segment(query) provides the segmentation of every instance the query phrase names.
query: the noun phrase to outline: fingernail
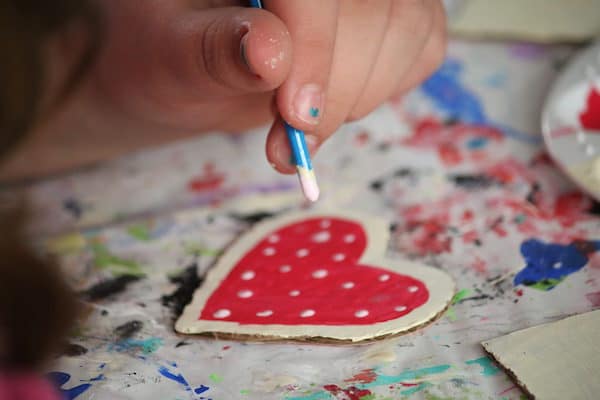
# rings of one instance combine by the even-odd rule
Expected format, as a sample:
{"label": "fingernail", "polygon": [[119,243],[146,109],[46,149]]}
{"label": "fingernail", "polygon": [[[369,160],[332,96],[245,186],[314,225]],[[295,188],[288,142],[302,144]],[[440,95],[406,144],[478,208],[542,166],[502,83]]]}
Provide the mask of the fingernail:
{"label": "fingernail", "polygon": [[307,84],[300,89],[296,95],[294,102],[294,110],[296,117],[307,123],[315,125],[320,121],[322,115],[323,97],[320,86],[315,84]]}
{"label": "fingernail", "polygon": [[274,168],[277,169],[275,165],[282,166],[286,166],[284,165],[293,163],[293,159],[290,163],[290,156],[291,158],[290,152],[285,149],[284,146],[276,146],[274,150],[273,159]]}
{"label": "fingernail", "polygon": [[249,63],[246,54],[246,49],[249,32],[246,32],[242,37],[240,41],[240,57],[243,65],[247,68],[250,73],[255,74],[255,73]]}

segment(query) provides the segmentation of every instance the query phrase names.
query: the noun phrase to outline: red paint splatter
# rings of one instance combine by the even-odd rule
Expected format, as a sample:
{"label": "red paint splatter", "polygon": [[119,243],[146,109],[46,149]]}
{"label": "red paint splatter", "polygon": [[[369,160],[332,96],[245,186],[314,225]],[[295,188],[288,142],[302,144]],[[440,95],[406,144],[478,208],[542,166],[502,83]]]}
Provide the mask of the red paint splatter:
{"label": "red paint splatter", "polygon": [[473,264],[473,268],[478,272],[482,274],[484,274],[486,271],[486,264],[485,260],[481,259],[480,257],[476,257],[475,261]]}
{"label": "red paint splatter", "polygon": [[517,289],[516,288],[515,293],[518,297],[522,297],[523,295],[523,290],[521,289]]}
{"label": "red paint splatter", "polygon": [[454,144],[450,143],[444,143],[438,147],[438,154],[443,163],[447,166],[451,166],[460,164],[463,160],[463,159],[459,150]]}
{"label": "red paint splatter", "polygon": [[600,130],[600,92],[593,86],[588,95],[586,101],[586,107],[584,111],[579,115],[579,121],[582,127],[589,130]]}
{"label": "red paint splatter", "polygon": [[344,381],[347,382],[356,382],[365,384],[368,383],[375,381],[377,378],[377,376],[373,369],[366,369],[346,380]]}
{"label": "red paint splatter", "polygon": [[476,148],[471,148],[468,144],[471,139],[479,139],[483,138],[494,141],[500,141],[504,140],[502,133],[492,127],[486,126],[478,126],[459,123],[451,125],[446,125],[441,121],[433,117],[426,117],[412,121],[408,121],[413,124],[414,134],[409,138],[402,141],[402,144],[422,148],[435,148],[442,162],[448,166],[453,166],[468,161],[476,163],[487,163],[490,157],[489,151]]}
{"label": "red paint splatter", "polygon": [[400,382],[401,385],[405,387],[412,387],[417,386],[420,384],[418,383],[410,383]]}
{"label": "red paint splatter", "polygon": [[600,291],[596,292],[587,293],[586,296],[585,294],[587,300],[595,307],[600,307]]}
{"label": "red paint splatter", "polygon": [[206,163],[203,168],[203,174],[199,176],[192,179],[188,184],[188,188],[190,191],[197,192],[212,190],[219,188],[225,179],[225,175],[221,173],[216,172],[214,164],[210,163]]}
{"label": "red paint splatter", "polygon": [[355,143],[358,147],[362,147],[367,144],[370,138],[369,133],[365,131],[364,131],[357,134],[354,139]]}
{"label": "red paint splatter", "polygon": [[228,345],[225,346],[223,346],[222,350],[223,350],[225,351],[230,349],[232,347]]}
{"label": "red paint splatter", "polygon": [[360,389],[353,386],[348,387],[347,389],[343,389],[336,385],[324,385],[324,389],[335,396],[339,394],[345,394],[349,400],[360,400],[367,396],[372,395],[372,392],[367,389]]}
{"label": "red paint splatter", "polygon": [[479,235],[477,231],[475,230],[470,230],[462,234],[462,238],[464,243],[467,244],[471,244],[479,240]]}

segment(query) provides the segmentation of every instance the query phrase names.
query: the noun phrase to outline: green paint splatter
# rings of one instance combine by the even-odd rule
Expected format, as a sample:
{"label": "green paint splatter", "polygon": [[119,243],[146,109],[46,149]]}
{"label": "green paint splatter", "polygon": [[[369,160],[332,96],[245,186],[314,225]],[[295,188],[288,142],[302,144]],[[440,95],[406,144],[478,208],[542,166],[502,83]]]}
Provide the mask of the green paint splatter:
{"label": "green paint splatter", "polygon": [[311,117],[316,118],[319,116],[319,109],[314,107],[311,107],[310,109],[310,113]]}
{"label": "green paint splatter", "polygon": [[519,224],[523,223],[526,219],[526,216],[522,214],[518,214],[514,219],[514,222],[518,224]]}
{"label": "green paint splatter", "polygon": [[436,395],[430,393],[426,393],[425,396],[425,400],[456,400],[455,398],[447,397],[440,397]]}
{"label": "green paint splatter", "polygon": [[244,395],[248,395],[250,392],[250,390],[246,389],[242,389],[241,391],[240,389],[240,394]]}
{"label": "green paint splatter", "polygon": [[147,225],[141,224],[134,224],[136,225],[132,225],[127,228],[127,233],[131,236],[141,241],[150,241],[151,239],[151,233]]}
{"label": "green paint splatter", "polygon": [[552,289],[557,285],[564,280],[564,279],[565,278],[559,279],[548,278],[531,285],[527,285],[527,286],[537,290],[546,291]]}
{"label": "green paint splatter", "polygon": [[453,305],[457,303],[469,295],[470,291],[469,289],[463,289],[456,293],[452,299],[451,304]]}
{"label": "green paint splatter", "polygon": [[449,307],[447,311],[446,312],[446,317],[452,322],[456,321],[457,319],[455,311],[453,307]]}
{"label": "green paint splatter", "polygon": [[209,375],[209,379],[215,383],[219,383],[223,381],[223,378],[217,374],[215,373],[213,373]]}
{"label": "green paint splatter", "polygon": [[483,357],[479,358],[466,361],[465,364],[470,365],[476,364],[481,366],[482,368],[481,374],[485,376],[489,376],[497,374],[501,370],[494,365],[492,360],[488,357]]}
{"label": "green paint splatter", "polygon": [[189,243],[184,244],[184,249],[187,254],[204,256],[213,257],[219,256],[222,252],[221,250],[211,249],[201,244]]}
{"label": "green paint splatter", "polygon": [[376,398],[374,394],[369,394],[367,395],[363,396],[358,400],[375,400]]}
{"label": "green paint splatter", "polygon": [[141,276],[145,275],[139,264],[134,261],[121,258],[110,253],[110,251],[103,245],[95,242],[91,247],[94,254],[94,263],[96,267],[103,269],[107,269],[114,275],[126,275]]}

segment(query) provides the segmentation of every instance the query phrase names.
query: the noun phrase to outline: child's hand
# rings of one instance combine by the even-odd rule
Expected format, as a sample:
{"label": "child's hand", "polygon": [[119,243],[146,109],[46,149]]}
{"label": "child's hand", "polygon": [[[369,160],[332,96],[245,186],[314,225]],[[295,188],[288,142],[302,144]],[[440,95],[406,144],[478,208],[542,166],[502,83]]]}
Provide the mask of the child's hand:
{"label": "child's hand", "polygon": [[[101,51],[88,81],[70,100],[65,110],[30,135],[26,146],[5,164],[0,176],[11,177],[49,173],[108,158],[145,146],[158,144],[210,130],[239,131],[272,120],[277,113],[294,126],[305,131],[312,152],[344,122],[364,116],[391,96],[403,92],[416,85],[435,69],[444,56],[445,38],[444,12],[440,0],[263,0],[266,10],[247,8],[245,2],[232,0],[97,0],[106,21]],[[274,124],[267,140],[267,157],[280,172],[292,172],[289,150],[280,118]],[[50,77],[59,80],[67,74],[59,72],[69,46],[62,44],[49,53]],[[49,87],[57,87],[56,82],[50,82]]]}
{"label": "child's hand", "polygon": [[[400,94],[417,85],[436,69],[445,56],[445,16],[441,1],[434,0],[263,0],[265,7],[281,19],[289,31],[292,39],[293,61],[290,72],[277,92],[276,103],[280,115],[294,127],[305,130],[307,142],[312,153],[345,122],[363,117],[393,95]],[[267,156],[279,171],[291,173],[296,170],[289,164],[290,154],[281,120],[277,120],[271,129],[267,142]]]}

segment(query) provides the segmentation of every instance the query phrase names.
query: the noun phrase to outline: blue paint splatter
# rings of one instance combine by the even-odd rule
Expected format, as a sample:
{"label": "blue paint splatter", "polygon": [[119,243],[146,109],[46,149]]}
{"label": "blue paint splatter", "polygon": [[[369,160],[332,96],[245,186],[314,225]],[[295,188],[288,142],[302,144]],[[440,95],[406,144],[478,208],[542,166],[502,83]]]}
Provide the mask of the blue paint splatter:
{"label": "blue paint splatter", "polygon": [[427,80],[421,86],[421,92],[431,100],[438,109],[445,113],[447,117],[468,124],[490,126],[500,131],[505,135],[526,143],[538,144],[542,140],[536,135],[529,135],[508,126],[490,121],[486,115],[482,104],[478,96],[473,92],[464,86],[460,80],[463,67],[459,61],[449,57],[438,70]]}
{"label": "blue paint splatter", "polygon": [[438,70],[427,80],[422,84],[421,89],[434,103],[440,109],[446,112],[450,118],[459,120],[464,123],[477,124],[481,125],[486,124],[487,120],[479,98],[460,83],[460,77],[462,70],[462,65],[456,59],[448,58]]}
{"label": "blue paint splatter", "polygon": [[514,279],[514,286],[522,284],[543,290],[549,290],[553,288],[567,276],[581,269],[588,263],[590,254],[600,249],[600,241],[576,241],[567,245],[549,243],[545,243],[537,239],[533,238],[522,243],[520,250],[526,264],[525,268],[518,272]]}
{"label": "blue paint splatter", "polygon": [[200,394],[205,392],[209,390],[209,387],[202,385],[201,386],[195,389],[194,388],[194,392],[197,394]]}
{"label": "blue paint splatter", "polygon": [[185,378],[180,373],[176,374],[168,369],[167,367],[162,366],[158,368],[158,372],[163,376],[180,384],[184,386],[187,391],[191,391],[191,388],[189,384]]}
{"label": "blue paint splatter", "polygon": [[55,384],[55,385],[66,400],[73,400],[86,391],[92,386],[90,383],[80,384],[82,385],[75,386],[69,389],[63,389],[62,386],[66,384],[71,378],[70,374],[63,372],[50,372],[47,376],[50,381]]}
{"label": "blue paint splatter", "polygon": [[133,339],[129,338],[129,339],[122,340],[110,346],[109,350],[114,350],[119,352],[123,352],[131,350],[139,351],[141,349],[144,354],[150,354],[154,352],[163,345],[164,341],[160,338],[154,337],[142,340]]}
{"label": "blue paint splatter", "polygon": [[[158,370],[159,373],[166,378],[171,380],[177,383],[183,387],[187,392],[192,392],[192,388],[191,386],[185,378],[181,373],[176,373],[172,371],[168,368],[164,366],[160,366]],[[210,388],[204,385],[200,385],[200,386],[194,389],[193,392],[194,393],[199,395],[209,390]],[[171,366],[176,368],[178,364],[174,363],[171,363]],[[205,399],[204,397],[200,397],[200,399]]]}
{"label": "blue paint splatter", "polygon": [[488,138],[484,137],[475,137],[467,141],[466,146],[470,149],[475,150],[483,148],[487,145],[489,141]]}

